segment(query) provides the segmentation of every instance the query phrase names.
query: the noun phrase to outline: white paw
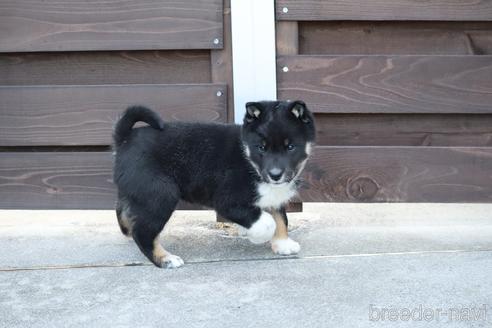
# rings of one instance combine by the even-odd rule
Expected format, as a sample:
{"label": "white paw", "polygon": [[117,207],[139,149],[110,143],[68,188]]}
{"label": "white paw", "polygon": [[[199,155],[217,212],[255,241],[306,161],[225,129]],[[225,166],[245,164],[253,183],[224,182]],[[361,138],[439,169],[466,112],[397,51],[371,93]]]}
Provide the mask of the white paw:
{"label": "white paw", "polygon": [[259,244],[264,243],[270,240],[273,236],[276,228],[276,224],[273,218],[270,214],[266,212],[262,212],[262,213],[258,219],[247,231],[247,237],[251,242],[255,244]]}
{"label": "white paw", "polygon": [[184,262],[180,257],[175,255],[169,254],[162,263],[162,267],[168,269],[172,269],[180,267],[184,264]]}
{"label": "white paw", "polygon": [[272,249],[275,254],[283,255],[287,255],[296,254],[300,251],[300,247],[299,243],[289,238],[286,239],[275,239],[271,241]]}

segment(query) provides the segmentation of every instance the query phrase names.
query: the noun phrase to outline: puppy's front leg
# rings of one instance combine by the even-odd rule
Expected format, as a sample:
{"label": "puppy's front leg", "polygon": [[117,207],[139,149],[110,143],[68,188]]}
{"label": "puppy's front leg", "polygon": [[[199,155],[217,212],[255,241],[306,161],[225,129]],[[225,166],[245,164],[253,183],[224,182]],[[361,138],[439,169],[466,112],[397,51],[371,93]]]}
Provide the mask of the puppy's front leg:
{"label": "puppy's front leg", "polygon": [[225,206],[217,206],[216,209],[218,214],[229,220],[242,226],[245,230],[245,234],[252,243],[257,244],[265,243],[272,239],[275,231],[276,225],[274,220],[271,214],[257,207],[247,205],[245,206],[230,206],[226,203]]}
{"label": "puppy's front leg", "polygon": [[288,221],[286,213],[285,208],[278,210],[272,210],[271,213],[276,223],[276,227],[274,235],[271,242],[272,249],[274,253],[282,255],[286,255],[297,254],[300,250],[300,244],[288,237]]}

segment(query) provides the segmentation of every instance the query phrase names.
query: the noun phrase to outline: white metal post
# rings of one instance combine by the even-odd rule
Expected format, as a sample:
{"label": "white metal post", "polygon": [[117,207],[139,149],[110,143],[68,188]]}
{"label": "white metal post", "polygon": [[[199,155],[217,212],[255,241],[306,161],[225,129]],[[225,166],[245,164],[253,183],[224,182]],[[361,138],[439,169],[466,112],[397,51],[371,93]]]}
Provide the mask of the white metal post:
{"label": "white metal post", "polygon": [[231,17],[232,39],[233,67],[234,99],[234,113],[236,123],[241,123],[245,112],[245,103],[249,101],[270,100],[276,100],[276,74],[275,39],[275,21],[274,0],[231,0]]}

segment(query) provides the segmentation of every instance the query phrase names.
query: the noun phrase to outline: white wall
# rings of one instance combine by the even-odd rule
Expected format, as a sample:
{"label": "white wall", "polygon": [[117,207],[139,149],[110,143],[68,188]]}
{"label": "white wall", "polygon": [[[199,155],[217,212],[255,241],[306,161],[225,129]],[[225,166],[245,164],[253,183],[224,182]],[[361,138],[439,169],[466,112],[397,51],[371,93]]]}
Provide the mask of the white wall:
{"label": "white wall", "polygon": [[276,69],[275,46],[275,21],[274,0],[231,0],[232,47],[233,59],[234,107],[235,123],[241,123],[245,112],[245,103],[249,101],[270,100],[276,100]]}

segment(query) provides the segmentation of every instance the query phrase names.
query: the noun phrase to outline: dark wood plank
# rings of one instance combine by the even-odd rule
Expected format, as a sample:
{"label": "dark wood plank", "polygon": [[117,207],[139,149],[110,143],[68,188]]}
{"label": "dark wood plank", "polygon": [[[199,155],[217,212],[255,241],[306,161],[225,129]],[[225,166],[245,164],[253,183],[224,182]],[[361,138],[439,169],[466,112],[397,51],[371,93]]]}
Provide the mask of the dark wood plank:
{"label": "dark wood plank", "polygon": [[286,210],[288,212],[303,212],[303,203],[301,202],[292,202],[288,204],[287,203]]}
{"label": "dark wood plank", "polygon": [[492,0],[428,0],[424,1],[404,0],[333,0],[329,1],[321,0],[276,0],[276,16],[278,20],[295,20],[299,21],[308,20],[312,21],[317,20],[410,20],[475,21],[488,21],[492,20]]}
{"label": "dark wood plank", "polygon": [[99,209],[114,208],[115,190],[112,180],[112,156],[110,152],[88,152],[84,153],[50,152],[37,153],[3,152],[0,155],[0,208],[35,209],[88,209]]}
{"label": "dark wood plank", "polygon": [[[299,22],[299,44],[301,54],[310,55],[382,55],[460,55],[475,54],[479,55],[492,54],[492,22],[404,22],[384,21],[378,22],[326,21]],[[291,23],[282,21],[278,23]]]}
{"label": "dark wood plank", "polygon": [[[5,209],[113,209],[115,205],[116,189],[112,181],[112,157],[111,152],[0,152],[0,208]],[[204,207],[180,201],[177,208],[181,210],[195,210],[204,209]]]}
{"label": "dark wood plank", "polygon": [[316,114],[317,144],[329,146],[473,146],[477,147],[492,146],[492,115],[482,114],[447,114],[443,115],[437,114]]}
{"label": "dark wood plank", "polygon": [[304,99],[315,112],[332,113],[492,113],[492,56],[279,56],[278,61],[278,99]]}
{"label": "dark wood plank", "polygon": [[63,51],[168,49],[213,49],[222,47],[222,0],[186,0],[182,1],[164,0],[131,0],[127,1],[77,0],[50,0],[39,2],[27,0],[5,0],[0,3],[0,52]]}
{"label": "dark wood plank", "polygon": [[0,146],[83,145],[108,145],[110,141],[112,126],[124,109],[133,104],[142,104],[159,111],[165,120],[192,121],[208,121],[225,122],[227,117],[226,108],[227,97],[224,84],[198,84],[196,85],[112,85],[90,86],[56,86],[0,87]]}
{"label": "dark wood plank", "polygon": [[[304,175],[305,182],[301,190],[301,201],[374,202],[492,202],[492,148],[391,147],[317,147]],[[0,157],[0,208],[18,208],[41,209],[59,208],[70,209],[105,209],[114,207],[115,189],[111,180],[112,159],[110,152],[14,152],[1,152]]]}
{"label": "dark wood plank", "polygon": [[132,51],[110,52],[62,52],[40,53],[6,53],[0,54],[0,85],[76,85],[99,84],[146,84],[209,83],[211,78],[210,69],[210,51],[204,50],[189,50],[185,51]]}
{"label": "dark wood plank", "polygon": [[301,199],[305,202],[313,201],[320,202],[330,201],[337,202],[492,202],[492,148],[473,148],[407,147],[317,147],[314,152],[314,156],[308,164],[304,175],[305,183],[301,193]]}

